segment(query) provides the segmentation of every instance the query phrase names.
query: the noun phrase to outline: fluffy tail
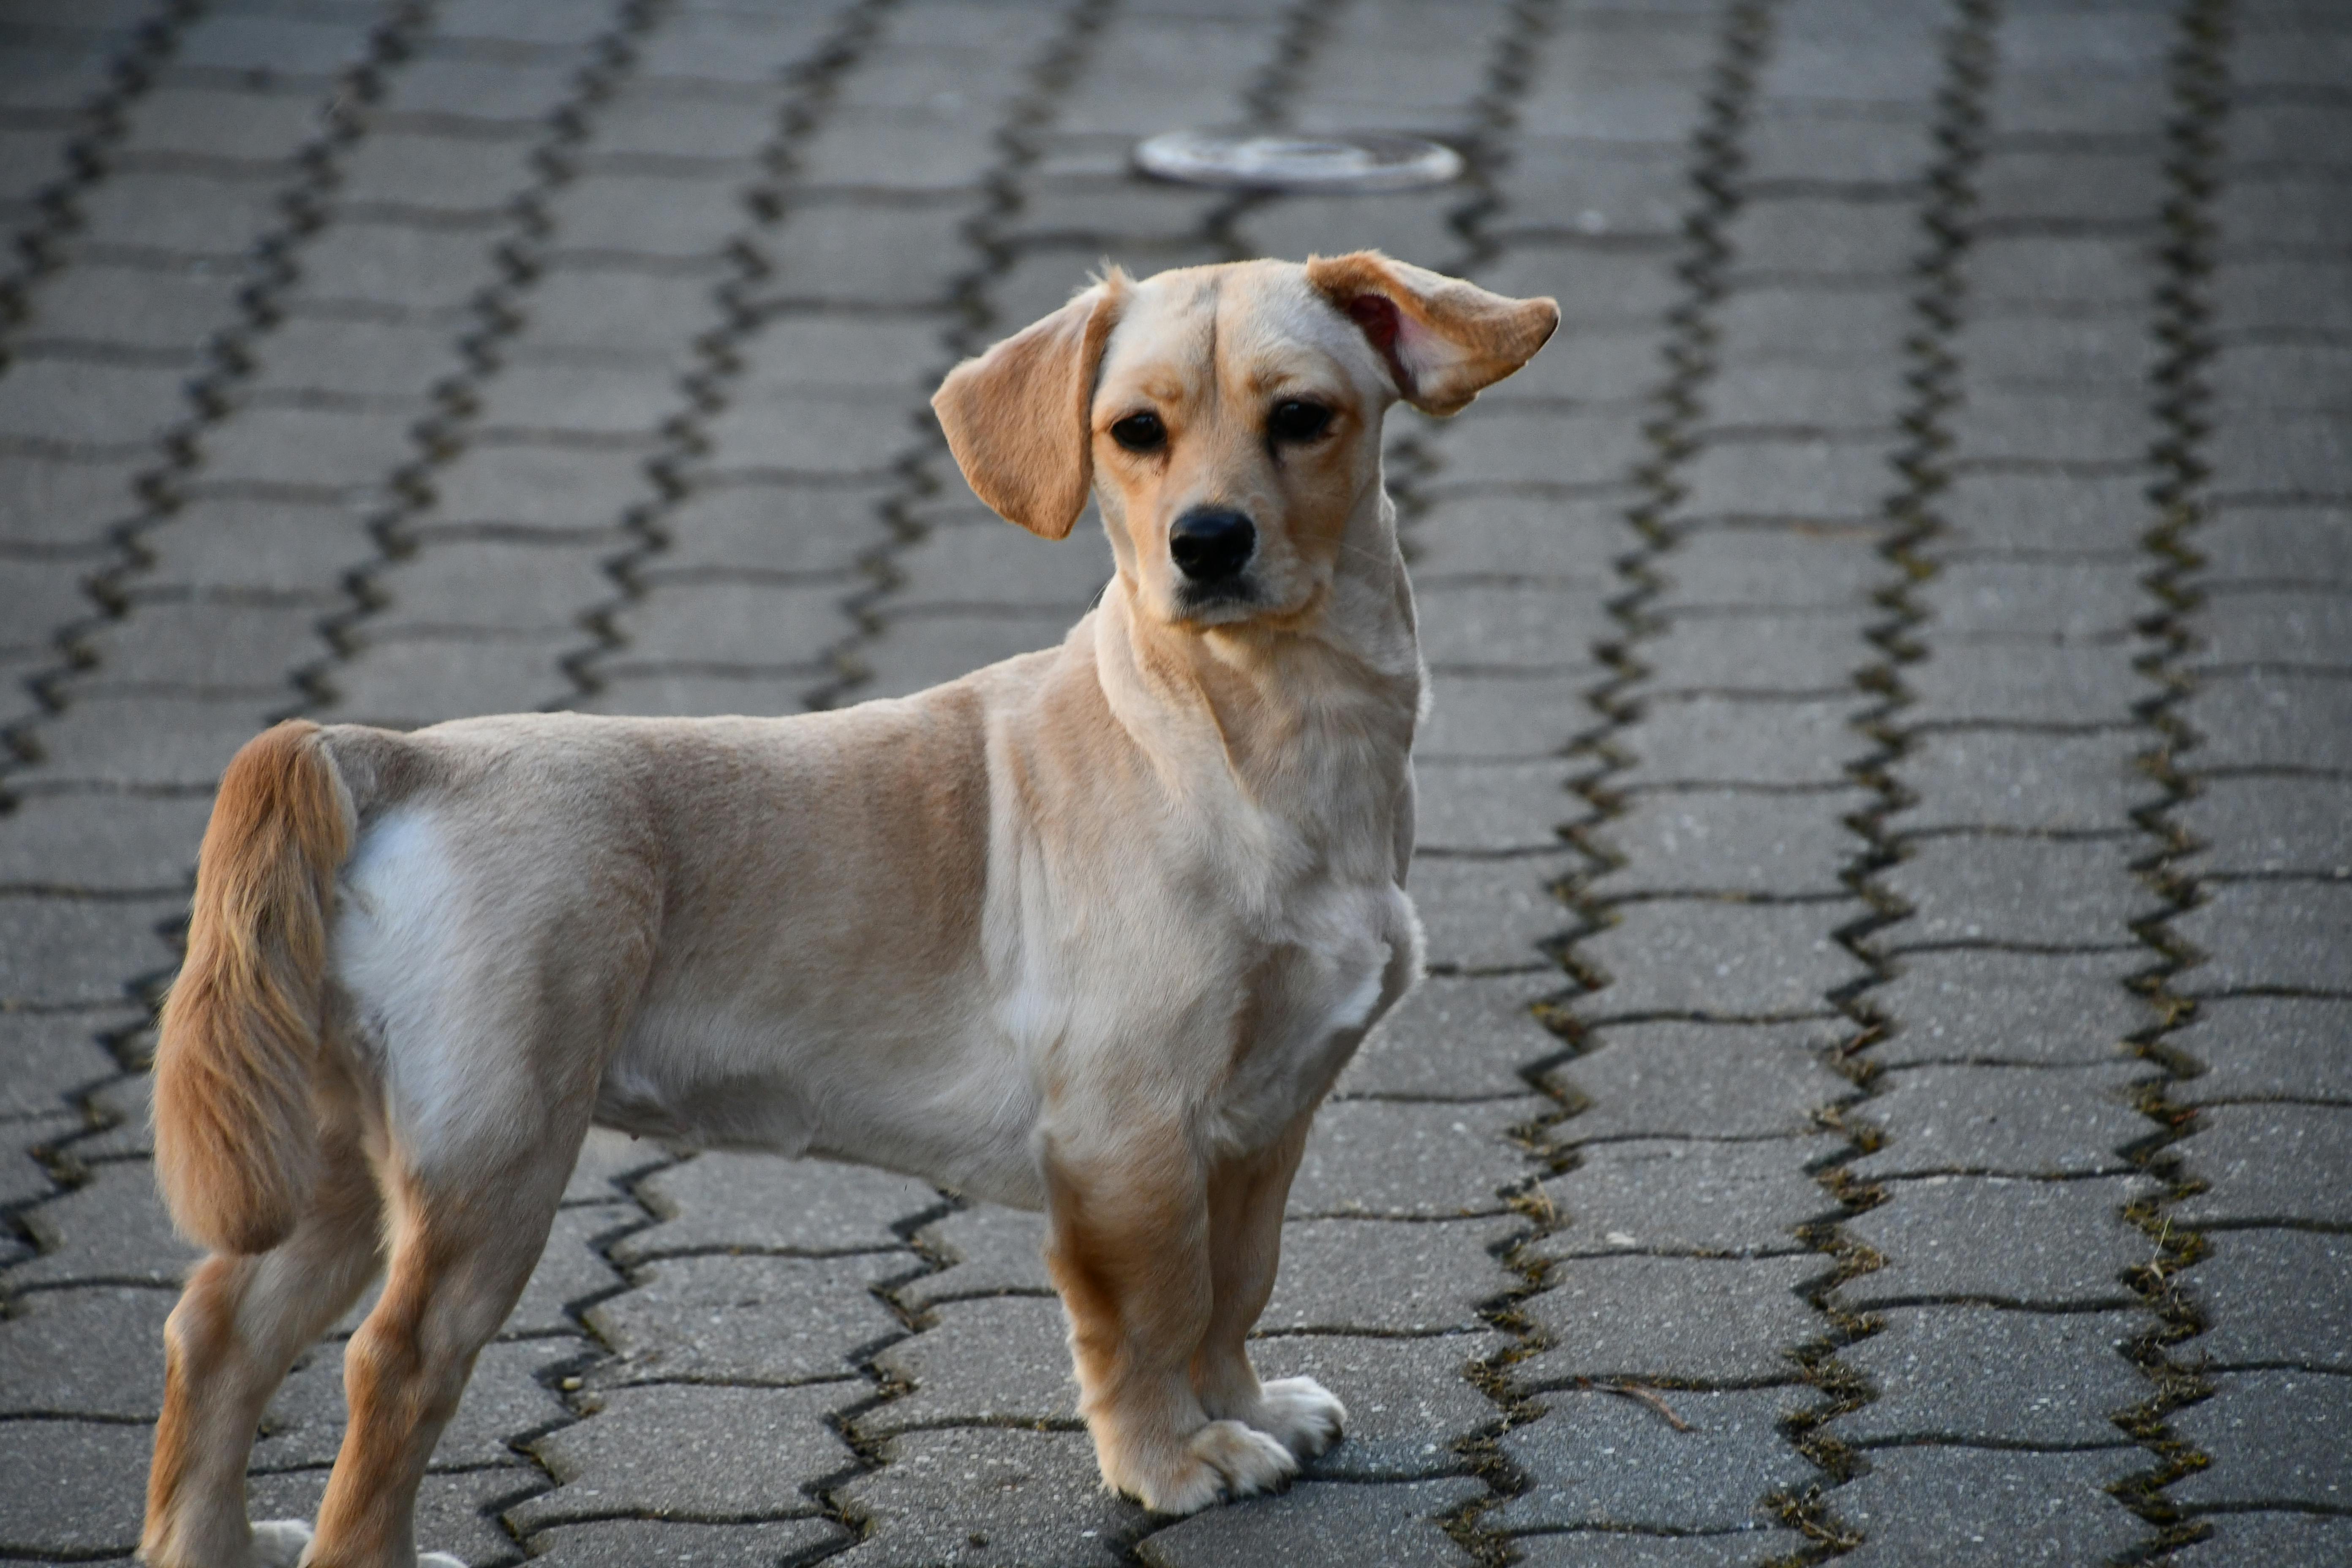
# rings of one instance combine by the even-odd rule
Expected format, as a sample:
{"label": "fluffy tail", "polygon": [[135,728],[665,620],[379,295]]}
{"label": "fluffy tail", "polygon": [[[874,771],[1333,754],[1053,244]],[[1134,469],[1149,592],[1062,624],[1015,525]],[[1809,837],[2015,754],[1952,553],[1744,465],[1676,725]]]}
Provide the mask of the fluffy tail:
{"label": "fluffy tail", "polygon": [[243,746],[226,770],[202,847],[185,962],[163,1009],[154,1084],[156,1170],[165,1202],[181,1233],[217,1253],[267,1252],[291,1232],[318,1167],[318,1142],[310,1089],[320,1049],[333,877],[351,848],[354,823],[348,796],[310,722],[282,722]]}

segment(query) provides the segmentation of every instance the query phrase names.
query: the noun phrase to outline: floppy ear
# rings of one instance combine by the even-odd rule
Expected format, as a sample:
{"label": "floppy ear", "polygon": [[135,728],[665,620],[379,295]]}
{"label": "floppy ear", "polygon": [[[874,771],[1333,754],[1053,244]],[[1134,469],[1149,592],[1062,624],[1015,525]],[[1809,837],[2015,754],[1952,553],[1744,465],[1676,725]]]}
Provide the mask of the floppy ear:
{"label": "floppy ear", "polygon": [[1071,531],[1088,498],[1092,477],[1090,414],[1095,379],[1105,343],[1115,322],[1122,277],[1114,270],[1104,281],[1073,298],[1068,304],[951,371],[930,401],[959,466],[975,493],[997,513],[1046,539],[1062,539]]}
{"label": "floppy ear", "polygon": [[1311,257],[1306,264],[1308,283],[1359,325],[1387,363],[1403,398],[1426,413],[1442,416],[1456,413],[1486,387],[1518,370],[1548,340],[1559,323],[1559,310],[1552,299],[1515,300],[1393,259],[1374,249],[1329,258]]}

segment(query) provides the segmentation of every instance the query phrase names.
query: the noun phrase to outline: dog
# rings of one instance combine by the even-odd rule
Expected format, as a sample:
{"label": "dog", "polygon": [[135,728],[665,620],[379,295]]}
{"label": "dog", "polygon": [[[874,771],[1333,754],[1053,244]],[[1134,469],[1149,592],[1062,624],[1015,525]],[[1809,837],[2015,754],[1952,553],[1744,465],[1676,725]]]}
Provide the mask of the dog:
{"label": "dog", "polygon": [[[950,373],[932,404],[971,488],[1002,516],[1049,540],[1067,536],[1092,493],[1114,545],[1116,578],[1063,642],[909,697],[791,718],[632,719],[544,712],[465,720],[409,733],[289,721],[248,742],[228,766],[203,842],[184,965],[163,1006],[154,1071],[156,1173],[176,1226],[206,1250],[166,1325],[166,1384],[141,1552],[152,1568],[407,1568],[420,1477],[471,1371],[531,1274],[590,1124],[688,1143],[867,1163],[1049,1215],[1048,1265],[1065,1307],[1081,1405],[1105,1483],[1171,1516],[1276,1487],[1340,1436],[1343,1405],[1311,1378],[1258,1379],[1244,1342],[1272,1289],[1286,1199],[1314,1111],[1366,1033],[1418,978],[1423,939],[1404,887],[1415,834],[1410,747],[1425,702],[1413,602],[1381,473],[1381,422],[1396,400],[1449,416],[1531,357],[1558,325],[1551,300],[1514,300],[1372,253],[1103,276],[1059,310]],[[346,1351],[349,1426],[315,1522],[248,1523],[243,1480],[257,1421],[289,1365],[383,1271],[385,1286]]]}

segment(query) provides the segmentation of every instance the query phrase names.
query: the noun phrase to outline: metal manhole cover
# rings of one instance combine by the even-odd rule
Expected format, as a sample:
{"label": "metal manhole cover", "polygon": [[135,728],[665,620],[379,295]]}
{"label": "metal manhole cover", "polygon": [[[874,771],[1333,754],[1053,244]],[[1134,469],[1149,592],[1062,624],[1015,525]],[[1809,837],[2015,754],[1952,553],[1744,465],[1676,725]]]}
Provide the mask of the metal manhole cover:
{"label": "metal manhole cover", "polygon": [[1303,192],[1386,192],[1446,183],[1461,174],[1464,161],[1453,149],[1423,140],[1389,133],[1362,133],[1327,137],[1247,135],[1188,131],[1164,133],[1139,142],[1133,155],[1138,168],[1155,177],[1193,184]]}

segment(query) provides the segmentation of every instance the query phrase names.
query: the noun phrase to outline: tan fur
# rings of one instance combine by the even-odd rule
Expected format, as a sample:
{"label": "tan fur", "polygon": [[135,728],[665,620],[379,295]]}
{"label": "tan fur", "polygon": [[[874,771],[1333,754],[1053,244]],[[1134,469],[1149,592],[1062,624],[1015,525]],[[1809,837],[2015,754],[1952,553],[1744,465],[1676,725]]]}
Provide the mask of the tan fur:
{"label": "tan fur", "polygon": [[317,1156],[309,1088],[319,1047],[333,875],[350,851],[352,826],[337,776],[318,751],[315,724],[289,721],[248,742],[226,769],[202,848],[185,960],[163,1008],[153,1074],[157,1177],[176,1226],[188,1238],[216,1252],[266,1253],[289,1234],[316,1171]]}
{"label": "tan fur", "polygon": [[[1365,254],[1310,269],[1268,261],[1109,279],[948,378],[939,412],[975,490],[1025,528],[1065,534],[1093,488],[1118,575],[1064,642],[908,698],[786,720],[501,715],[403,735],[351,726],[273,730],[232,764],[205,847],[188,970],[171,1003],[157,1113],[175,1212],[214,1247],[175,1314],[143,1553],[158,1568],[414,1568],[414,1493],[474,1362],[524,1287],[591,1121],[698,1143],[859,1160],[1047,1214],[1084,1410],[1105,1481],[1168,1513],[1277,1486],[1339,1436],[1344,1407],[1311,1379],[1258,1380],[1245,1345],[1276,1278],[1282,1210],[1316,1108],[1366,1032],[1418,976],[1421,935],[1403,888],[1414,836],[1410,750],[1424,688],[1411,594],[1381,477],[1380,422],[1399,392],[1456,406],[1532,350],[1557,314]],[[316,1524],[246,1525],[241,1480],[256,1420],[292,1357],[346,1306],[389,1247],[389,1282],[345,1356],[352,1421]],[[1254,521],[1253,552],[1230,591],[1203,595],[1171,561],[1171,525],[1198,506],[1238,509]],[[1316,437],[1276,439],[1270,410],[1306,398],[1330,414]],[[1131,450],[1112,428],[1140,409],[1165,424],[1164,447]]]}

